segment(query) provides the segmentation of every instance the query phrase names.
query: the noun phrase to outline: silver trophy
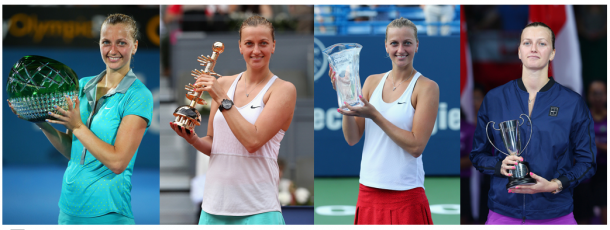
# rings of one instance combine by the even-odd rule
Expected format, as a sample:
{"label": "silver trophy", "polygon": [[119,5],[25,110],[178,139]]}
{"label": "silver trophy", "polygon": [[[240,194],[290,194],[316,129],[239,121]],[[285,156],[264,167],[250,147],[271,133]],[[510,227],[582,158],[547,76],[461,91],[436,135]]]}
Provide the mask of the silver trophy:
{"label": "silver trophy", "polygon": [[359,77],[359,54],[362,48],[361,44],[351,43],[339,43],[331,46],[322,51],[328,59],[331,66],[336,73],[335,77],[336,81],[335,83],[339,106],[341,109],[348,110],[343,102],[347,102],[351,106],[363,106],[363,102],[359,99],[362,95],[361,84]]}
{"label": "silver trophy", "polygon": [[[495,122],[491,121],[487,123],[486,130],[487,137],[492,146],[502,153],[508,156],[513,155],[520,156],[527,147],[530,141],[533,127],[530,130],[530,136],[528,141],[523,149],[521,149],[521,139],[519,130],[519,126],[524,125],[523,115],[527,118],[531,125],[532,123],[530,117],[522,113],[519,117],[523,123],[519,124],[519,120],[510,120],[499,123],[499,129],[494,128]],[[507,190],[519,185],[531,185],[536,184],[536,180],[530,177],[529,163],[525,162],[518,162],[514,169],[508,171],[512,174],[509,178],[509,182],[506,186]],[[506,147],[508,154],[496,147],[489,137],[488,132],[487,132],[489,124],[492,124],[492,128],[501,132],[501,137],[505,147]]]}

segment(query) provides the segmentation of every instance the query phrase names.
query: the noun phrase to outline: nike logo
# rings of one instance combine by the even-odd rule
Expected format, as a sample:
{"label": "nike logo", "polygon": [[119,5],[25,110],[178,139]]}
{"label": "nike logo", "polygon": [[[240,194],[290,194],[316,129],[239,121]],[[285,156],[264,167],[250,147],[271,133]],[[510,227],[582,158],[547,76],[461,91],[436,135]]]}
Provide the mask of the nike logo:
{"label": "nike logo", "polygon": [[105,109],[111,109],[113,107],[107,108],[109,107],[105,107]]}
{"label": "nike logo", "polygon": [[256,106],[252,105],[251,108],[252,109],[254,109],[260,107],[262,106]]}
{"label": "nike logo", "polygon": [[399,102],[396,104],[405,104],[407,102]]}

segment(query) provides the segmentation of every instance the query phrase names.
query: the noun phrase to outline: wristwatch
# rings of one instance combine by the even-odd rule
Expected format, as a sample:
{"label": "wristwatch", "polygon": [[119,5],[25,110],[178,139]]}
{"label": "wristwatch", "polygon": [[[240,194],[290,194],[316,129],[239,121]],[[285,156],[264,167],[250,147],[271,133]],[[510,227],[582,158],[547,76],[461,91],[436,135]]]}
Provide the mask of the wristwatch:
{"label": "wristwatch", "polygon": [[227,110],[231,109],[234,104],[232,101],[232,100],[227,99],[223,99],[223,100],[220,105],[219,108],[219,109],[222,113],[223,110]]}
{"label": "wristwatch", "polygon": [[561,181],[555,178],[556,179],[552,179],[551,182],[556,182],[558,184],[558,188],[554,191],[553,190],[552,194],[557,194],[563,190],[563,189]]}

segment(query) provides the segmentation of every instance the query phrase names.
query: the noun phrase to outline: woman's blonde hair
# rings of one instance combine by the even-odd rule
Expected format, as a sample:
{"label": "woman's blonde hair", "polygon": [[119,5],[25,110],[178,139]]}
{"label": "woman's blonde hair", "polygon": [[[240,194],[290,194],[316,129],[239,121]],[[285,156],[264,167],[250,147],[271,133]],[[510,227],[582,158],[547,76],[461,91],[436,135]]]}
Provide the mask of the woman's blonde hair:
{"label": "woman's blonde hair", "polygon": [[389,28],[396,28],[409,27],[413,29],[414,31],[414,35],[416,39],[417,43],[418,42],[417,29],[416,25],[411,21],[408,19],[402,17],[394,20],[389,24],[386,29],[385,39],[387,42],[387,35]]}
{"label": "woman's blonde hair", "polygon": [[275,41],[274,36],[274,28],[271,22],[269,21],[265,18],[259,15],[253,15],[243,21],[241,26],[239,30],[240,38],[241,41],[241,33],[243,28],[248,27],[255,27],[260,25],[265,26],[271,29],[272,40]]}
{"label": "woman's blonde hair", "polygon": [[102,26],[105,24],[116,25],[114,24],[122,23],[128,26],[132,29],[132,33],[131,34],[134,41],[138,40],[139,31],[135,21],[132,17],[129,16],[124,14],[116,13],[117,14],[112,14],[107,17],[102,24]]}

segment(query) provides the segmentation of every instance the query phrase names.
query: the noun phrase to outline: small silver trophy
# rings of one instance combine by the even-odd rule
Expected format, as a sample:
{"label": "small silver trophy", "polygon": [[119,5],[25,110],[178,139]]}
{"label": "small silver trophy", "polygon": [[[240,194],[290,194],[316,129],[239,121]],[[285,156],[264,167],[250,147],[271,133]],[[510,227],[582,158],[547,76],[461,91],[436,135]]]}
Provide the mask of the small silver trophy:
{"label": "small silver trophy", "polygon": [[[521,116],[525,116],[532,125],[531,119],[525,114],[521,114],[519,117],[523,123],[519,124],[518,120],[510,120],[499,123],[499,129],[494,128],[495,122],[491,121],[487,123],[486,130],[487,137],[492,146],[502,153],[508,156],[513,155],[520,156],[527,147],[531,138],[533,127],[530,130],[530,136],[528,141],[523,149],[521,149],[521,141],[519,127],[524,124],[524,120]],[[512,174],[509,178],[509,182],[506,186],[507,190],[519,185],[531,185],[536,184],[536,180],[529,175],[529,164],[526,162],[518,162],[514,169],[508,171]],[[487,130],[490,123],[493,123],[492,128],[501,132],[502,141],[508,152],[508,154],[496,147],[489,137]]]}
{"label": "small silver trophy", "polygon": [[359,98],[362,94],[361,85],[359,77],[359,54],[362,48],[361,44],[351,43],[338,43],[326,48],[323,52],[328,59],[331,66],[336,73],[335,77],[336,79],[335,85],[338,97],[338,101],[340,109],[348,110],[343,102],[347,102],[351,106],[363,106],[363,102]]}

